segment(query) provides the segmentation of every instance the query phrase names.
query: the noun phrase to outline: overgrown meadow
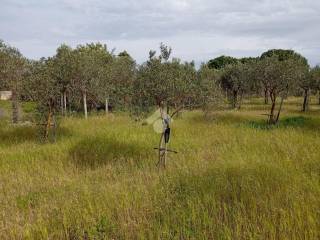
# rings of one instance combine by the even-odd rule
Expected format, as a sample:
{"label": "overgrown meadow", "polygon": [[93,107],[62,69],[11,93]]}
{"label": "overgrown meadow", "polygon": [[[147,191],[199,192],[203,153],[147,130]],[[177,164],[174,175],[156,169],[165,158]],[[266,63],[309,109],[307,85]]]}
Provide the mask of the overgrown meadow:
{"label": "overgrown meadow", "polygon": [[[166,170],[160,170],[156,167],[157,153],[153,148],[157,146],[159,137],[150,126],[144,126],[123,113],[105,114],[91,114],[87,120],[80,117],[66,117],[61,120],[56,143],[39,143],[35,126],[26,124],[12,127],[6,116],[6,110],[2,111],[0,134],[0,239],[320,239],[320,105],[310,105],[310,112],[301,114],[301,98],[292,98],[286,101],[280,123],[268,128],[264,114],[270,108],[257,99],[245,102],[241,109],[215,112],[205,117],[201,111],[185,112],[173,121],[170,148],[177,150],[178,154],[170,153]],[[32,106],[24,104],[22,109],[26,120]],[[1,109],[9,108],[8,102],[1,101]]]}

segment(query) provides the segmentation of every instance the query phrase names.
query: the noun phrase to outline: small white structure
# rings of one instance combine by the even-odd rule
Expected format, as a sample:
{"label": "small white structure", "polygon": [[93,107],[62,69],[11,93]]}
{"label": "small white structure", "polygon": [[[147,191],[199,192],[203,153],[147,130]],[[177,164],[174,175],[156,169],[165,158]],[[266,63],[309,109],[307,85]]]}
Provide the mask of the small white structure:
{"label": "small white structure", "polygon": [[12,91],[0,91],[0,100],[10,100],[12,96]]}

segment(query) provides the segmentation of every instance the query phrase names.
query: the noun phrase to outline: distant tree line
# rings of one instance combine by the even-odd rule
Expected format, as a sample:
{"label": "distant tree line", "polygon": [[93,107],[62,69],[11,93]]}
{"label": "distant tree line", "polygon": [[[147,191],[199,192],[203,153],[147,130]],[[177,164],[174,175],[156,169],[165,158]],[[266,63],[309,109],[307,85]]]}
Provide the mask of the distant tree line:
{"label": "distant tree line", "polygon": [[274,49],[265,52],[260,57],[254,58],[244,58],[238,59],[227,56],[223,56],[213,59],[208,62],[208,66],[219,71],[220,75],[219,82],[229,101],[232,108],[240,108],[242,101],[244,95],[249,96],[263,96],[265,105],[271,102],[269,116],[269,123],[274,124],[278,122],[284,99],[289,95],[303,95],[302,111],[307,111],[309,106],[310,93],[318,94],[320,103],[320,76],[319,65],[311,69],[306,58],[292,50]]}
{"label": "distant tree line", "polygon": [[302,110],[307,112],[310,94],[320,92],[320,67],[311,68],[305,58],[292,50],[270,50],[255,58],[244,58],[238,59],[227,56],[221,56],[201,65],[197,70],[193,62],[183,62],[179,59],[171,57],[172,49],[161,43],[159,53],[151,50],[147,61],[140,65],[125,51],[118,54],[108,50],[106,45],[95,43],[82,45],[72,48],[64,44],[58,47],[54,56],[37,60],[31,60],[26,58],[16,49],[0,40],[0,90],[12,90],[12,121],[16,124],[19,120],[18,101],[33,101],[37,103],[37,119],[44,139],[48,138],[50,127],[55,124],[57,115],[62,116],[68,115],[74,112],[83,112],[86,119],[90,110],[103,109],[107,112],[111,108],[118,110],[129,111],[133,114],[139,115],[165,103],[168,109],[175,111],[185,108],[196,109],[202,109],[207,112],[220,106],[227,100],[232,108],[241,108],[243,97],[254,96],[263,96],[265,104],[270,103],[269,123],[273,124],[278,121],[283,101],[289,95],[303,94]]}

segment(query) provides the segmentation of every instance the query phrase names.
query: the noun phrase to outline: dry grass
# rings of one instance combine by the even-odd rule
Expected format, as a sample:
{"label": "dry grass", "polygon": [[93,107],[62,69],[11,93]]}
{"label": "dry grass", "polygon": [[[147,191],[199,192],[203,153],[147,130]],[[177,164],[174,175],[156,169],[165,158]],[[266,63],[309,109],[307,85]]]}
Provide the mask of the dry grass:
{"label": "dry grass", "polygon": [[210,119],[204,118],[201,112],[184,113],[181,118],[174,121],[171,148],[180,151],[177,155],[170,155],[167,170],[159,171],[155,166],[158,157],[152,148],[157,145],[159,135],[155,134],[150,126],[144,126],[123,115],[90,117],[88,121],[77,118],[63,119],[57,144],[39,144],[36,138],[35,129],[27,126],[14,128],[6,123],[1,123],[0,158],[0,239],[320,239],[320,108],[313,104],[311,113],[301,114],[298,99],[289,99],[279,126],[268,128],[264,127],[263,105],[256,100],[245,105],[241,111],[215,112]]}

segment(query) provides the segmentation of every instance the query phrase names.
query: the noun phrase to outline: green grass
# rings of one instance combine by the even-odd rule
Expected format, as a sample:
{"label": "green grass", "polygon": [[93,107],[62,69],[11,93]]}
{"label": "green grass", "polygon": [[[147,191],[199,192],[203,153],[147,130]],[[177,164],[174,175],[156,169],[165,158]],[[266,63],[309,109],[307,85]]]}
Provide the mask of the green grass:
{"label": "green grass", "polygon": [[320,107],[313,105],[310,113],[302,114],[299,107],[300,99],[290,99],[289,105],[285,105],[280,124],[271,128],[266,127],[261,104],[246,103],[240,111],[220,111],[205,119],[202,113],[197,111],[185,113],[173,122],[170,147],[177,150],[179,154],[170,154],[166,170],[158,170],[155,165],[158,156],[153,148],[157,145],[159,136],[153,131],[151,126],[144,126],[124,115],[93,116],[86,120],[74,117],[63,119],[56,144],[42,144],[37,141],[36,129],[31,126],[12,126],[2,121],[0,131],[0,239],[320,239]]}

